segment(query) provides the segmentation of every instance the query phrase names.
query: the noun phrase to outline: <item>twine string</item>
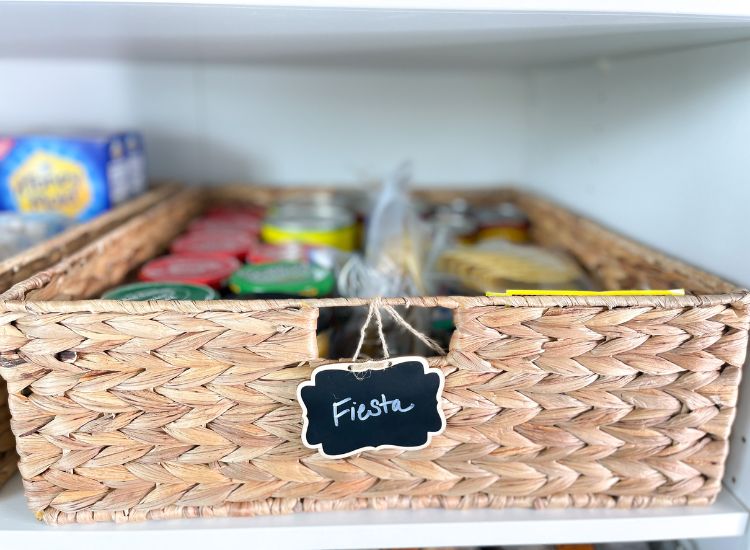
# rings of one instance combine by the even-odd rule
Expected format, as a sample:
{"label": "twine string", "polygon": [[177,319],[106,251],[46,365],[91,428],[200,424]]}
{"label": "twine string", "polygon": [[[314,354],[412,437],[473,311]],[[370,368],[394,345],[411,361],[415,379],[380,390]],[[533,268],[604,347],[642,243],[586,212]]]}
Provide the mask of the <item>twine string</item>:
{"label": "twine string", "polygon": [[397,325],[406,330],[431,349],[443,357],[446,353],[440,345],[428,336],[416,329],[410,324],[396,311],[394,307],[383,302],[382,297],[377,297],[370,300],[367,316],[360,330],[360,336],[352,361],[356,361],[360,354],[366,336],[366,332],[371,322],[373,317],[375,317],[377,330],[383,353],[385,359],[390,358],[390,354],[383,329],[383,322],[380,310],[381,308],[393,318]]}
{"label": "twine string", "polygon": [[368,327],[372,318],[374,310],[374,302],[371,302],[369,306],[368,313],[364,322],[360,330],[360,337],[354,354],[351,361],[356,361],[361,351],[366,335],[366,330]]}
{"label": "twine string", "polygon": [[436,352],[438,355],[445,356],[446,354],[445,350],[433,339],[416,329],[403,318],[396,310],[393,306],[387,304],[383,304],[383,309],[391,315],[397,323],[400,326],[405,329],[427,346],[429,348]]}
{"label": "twine string", "polygon": [[383,323],[380,311],[380,307],[376,306],[374,309],[378,334],[383,351],[384,360],[390,357],[389,351],[385,337],[383,329]]}

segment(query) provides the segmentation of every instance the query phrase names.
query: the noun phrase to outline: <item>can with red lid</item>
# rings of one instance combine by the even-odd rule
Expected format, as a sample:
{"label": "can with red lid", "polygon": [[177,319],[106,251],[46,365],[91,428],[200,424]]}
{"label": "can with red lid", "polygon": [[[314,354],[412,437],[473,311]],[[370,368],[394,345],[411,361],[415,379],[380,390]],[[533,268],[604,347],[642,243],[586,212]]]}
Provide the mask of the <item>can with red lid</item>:
{"label": "can with red lid", "polygon": [[222,205],[210,207],[204,214],[204,218],[222,218],[243,217],[245,218],[254,217],[260,220],[265,216],[266,208],[259,205],[251,205],[242,206]]}
{"label": "can with red lid", "polygon": [[265,213],[265,208],[254,206],[244,206],[240,207],[230,206],[220,206],[211,208],[201,217],[193,221],[190,226],[190,230],[199,230],[223,228],[227,228],[256,235],[260,233],[262,223]]}
{"label": "can with red lid", "polygon": [[206,285],[216,289],[221,288],[225,280],[233,273],[240,268],[241,264],[236,258],[229,256],[186,254],[173,254],[152,260],[144,265],[139,272],[138,277],[142,281],[180,282]]}
{"label": "can with red lid", "polygon": [[262,223],[261,219],[250,217],[231,217],[227,218],[213,217],[203,217],[195,220],[189,225],[188,230],[190,233],[195,232],[218,231],[233,231],[251,236],[256,236],[260,234]]}
{"label": "can with red lid", "polygon": [[[206,227],[189,228],[177,238],[189,237],[194,238],[196,237],[201,238],[221,238],[228,235],[230,239],[233,236],[238,234],[237,229],[227,226],[204,226]],[[244,238],[254,239],[255,238],[243,232],[238,232]]]}
{"label": "can with red lid", "polygon": [[257,264],[274,263],[284,261],[302,261],[306,259],[308,255],[310,247],[300,243],[292,242],[275,245],[254,241],[248,249],[246,254],[245,261],[250,264]]}
{"label": "can with red lid", "polygon": [[252,245],[253,241],[249,236],[238,233],[233,233],[229,231],[218,231],[214,232],[209,231],[205,232],[199,232],[189,233],[173,241],[170,249],[173,254],[204,254],[226,256],[234,257],[240,259],[244,259],[248,249]]}

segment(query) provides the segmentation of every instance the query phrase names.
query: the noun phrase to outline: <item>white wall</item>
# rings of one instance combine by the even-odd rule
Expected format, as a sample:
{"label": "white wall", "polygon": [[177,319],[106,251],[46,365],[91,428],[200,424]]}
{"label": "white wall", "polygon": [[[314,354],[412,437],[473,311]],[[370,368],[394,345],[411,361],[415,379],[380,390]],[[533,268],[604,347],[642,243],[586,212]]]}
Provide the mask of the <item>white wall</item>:
{"label": "white wall", "polygon": [[277,68],[238,65],[160,64],[96,61],[0,60],[0,131],[20,131],[38,127],[138,127],[145,131],[150,152],[152,176],[177,177],[191,182],[241,180],[255,180],[278,183],[343,183],[378,177],[407,157],[413,161],[418,181],[447,184],[462,182],[487,185],[506,179],[521,180],[525,146],[524,79],[509,73],[452,72],[426,71]]}
{"label": "white wall", "polygon": [[555,68],[531,73],[529,85],[531,138],[525,176],[530,185],[636,238],[723,275],[745,286],[750,286],[750,217],[747,210],[750,203],[750,43],[746,42]]}
{"label": "white wall", "polygon": [[750,201],[750,43],[734,43],[590,63],[585,62],[520,73],[508,71],[408,71],[404,70],[271,67],[239,65],[0,59],[0,130],[21,130],[42,126],[140,127],[147,135],[153,177],[177,177],[189,182],[249,180],[277,183],[348,183],[377,178],[405,157],[413,159],[417,183],[485,185],[506,181],[525,183],[641,240],[750,286],[750,255],[744,253],[750,230],[746,206]]}

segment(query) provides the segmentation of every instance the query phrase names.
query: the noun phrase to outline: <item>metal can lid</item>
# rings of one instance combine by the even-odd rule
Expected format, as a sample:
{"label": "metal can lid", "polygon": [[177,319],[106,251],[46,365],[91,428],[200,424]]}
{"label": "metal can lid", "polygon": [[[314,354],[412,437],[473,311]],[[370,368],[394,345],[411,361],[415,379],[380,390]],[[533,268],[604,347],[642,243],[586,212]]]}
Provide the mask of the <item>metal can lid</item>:
{"label": "metal can lid", "polygon": [[151,261],[144,265],[139,272],[139,279],[143,281],[178,282],[202,284],[217,288],[221,286],[222,282],[240,267],[240,262],[232,256],[226,256],[199,254],[180,254],[164,256]]}
{"label": "metal can lid", "polygon": [[456,207],[443,205],[438,208],[435,214],[435,221],[440,225],[449,227],[453,233],[461,237],[468,236],[475,232],[478,226],[476,219],[471,216],[468,210],[463,210],[463,204],[458,202]]}
{"label": "metal can lid", "polygon": [[193,253],[232,256],[243,260],[248,248],[252,245],[253,239],[246,235],[223,231],[221,232],[193,233],[187,234],[173,241],[170,249],[173,254]]}
{"label": "metal can lid", "polygon": [[363,218],[369,211],[368,191],[362,190],[349,189],[336,191],[330,190],[324,190],[306,189],[287,196],[281,201],[278,202],[271,208],[289,204],[300,205],[305,208],[309,208],[311,204],[315,207],[321,206],[326,207],[332,205],[352,212],[357,219]]}
{"label": "metal can lid", "polygon": [[212,300],[219,299],[219,294],[209,286],[204,285],[180,283],[154,282],[140,282],[117,287],[103,294],[101,299],[142,301],[149,300]]}
{"label": "metal can lid", "polygon": [[236,294],[280,294],[304,297],[320,297],[329,295],[333,290],[335,280],[332,271],[314,264],[290,261],[253,265],[245,265],[230,277],[228,285],[230,291]]}
{"label": "metal can lid", "polygon": [[301,261],[305,259],[310,248],[309,246],[296,242],[291,242],[276,244],[269,244],[256,241],[251,244],[246,254],[245,261],[250,264],[276,263],[282,261]]}
{"label": "metal can lid", "polygon": [[222,218],[220,217],[205,217],[196,219],[190,224],[188,228],[190,232],[219,231],[231,231],[253,235],[259,234],[262,224],[262,218],[235,216]]}
{"label": "metal can lid", "polygon": [[528,219],[526,215],[515,203],[506,202],[483,208],[478,211],[477,216],[480,227],[486,227],[503,226],[518,227],[528,225]]}
{"label": "metal can lid", "polygon": [[330,231],[355,225],[355,217],[352,212],[338,205],[330,203],[317,203],[312,201],[308,203],[298,202],[281,203],[272,209],[265,221],[265,225],[292,231]]}

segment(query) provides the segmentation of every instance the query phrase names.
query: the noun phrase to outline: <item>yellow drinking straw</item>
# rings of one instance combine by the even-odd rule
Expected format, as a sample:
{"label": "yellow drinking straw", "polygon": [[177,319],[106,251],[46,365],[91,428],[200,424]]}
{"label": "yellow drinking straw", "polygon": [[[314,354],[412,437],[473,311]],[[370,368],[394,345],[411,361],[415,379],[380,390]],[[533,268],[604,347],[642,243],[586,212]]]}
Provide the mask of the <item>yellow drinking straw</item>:
{"label": "yellow drinking straw", "polygon": [[589,291],[575,290],[551,290],[529,289],[510,289],[505,292],[486,292],[486,296],[491,297],[516,296],[685,296],[685,289],[638,290]]}

